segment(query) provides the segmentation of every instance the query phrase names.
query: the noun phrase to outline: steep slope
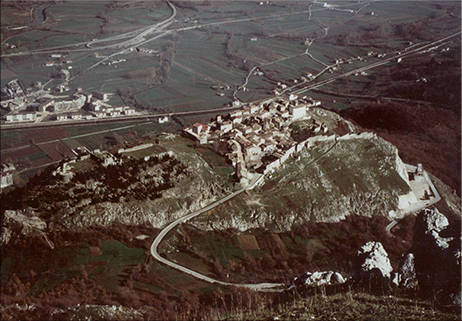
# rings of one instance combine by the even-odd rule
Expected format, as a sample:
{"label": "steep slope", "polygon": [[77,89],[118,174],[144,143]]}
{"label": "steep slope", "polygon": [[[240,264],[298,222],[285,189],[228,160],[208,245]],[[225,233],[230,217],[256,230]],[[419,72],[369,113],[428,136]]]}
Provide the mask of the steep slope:
{"label": "steep slope", "polygon": [[[148,223],[155,228],[159,228],[178,217],[202,207],[225,194],[221,179],[200,156],[182,137],[169,135],[156,138],[158,145],[130,154],[115,155],[115,164],[104,166],[93,158],[61,165],[55,172],[49,169],[41,175],[31,180],[27,186],[12,191],[2,196],[2,215],[5,210],[22,211],[28,209],[35,216],[45,221],[49,229],[61,229],[96,226],[108,226],[115,222],[130,225],[141,225]],[[138,156],[148,154],[148,158]]]}
{"label": "steep slope", "polygon": [[333,136],[323,141],[318,141],[314,147],[301,150],[293,159],[289,160],[267,178],[262,186],[242,196],[216,210],[216,215],[199,217],[192,223],[202,229],[217,229],[236,228],[241,231],[253,228],[264,227],[276,231],[286,231],[297,225],[307,221],[324,222],[336,222],[351,214],[368,216],[377,215],[386,215],[392,210],[397,209],[399,195],[407,194],[410,190],[404,165],[397,154],[397,149],[391,144],[372,134],[347,135],[335,140]]}

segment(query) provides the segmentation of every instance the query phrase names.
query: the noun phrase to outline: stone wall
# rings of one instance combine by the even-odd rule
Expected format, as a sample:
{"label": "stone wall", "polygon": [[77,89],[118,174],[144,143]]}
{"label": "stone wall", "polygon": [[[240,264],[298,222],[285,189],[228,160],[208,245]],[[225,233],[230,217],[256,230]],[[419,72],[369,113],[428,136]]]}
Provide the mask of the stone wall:
{"label": "stone wall", "polygon": [[152,143],[149,143],[140,145],[130,148],[126,149],[122,148],[118,150],[118,153],[131,152],[147,148],[152,147],[153,145]]}

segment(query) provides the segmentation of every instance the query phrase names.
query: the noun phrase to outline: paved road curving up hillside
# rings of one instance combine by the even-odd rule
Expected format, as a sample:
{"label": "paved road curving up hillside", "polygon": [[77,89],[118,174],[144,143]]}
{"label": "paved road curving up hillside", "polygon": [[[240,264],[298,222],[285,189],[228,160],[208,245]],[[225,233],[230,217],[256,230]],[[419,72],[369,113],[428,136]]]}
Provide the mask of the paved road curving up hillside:
{"label": "paved road curving up hillside", "polygon": [[229,286],[230,285],[247,288],[259,291],[281,291],[284,284],[280,283],[240,284],[226,282],[214,279],[180,265],[172,262],[162,257],[158,252],[158,246],[169,232],[178,225],[187,221],[222,204],[247,190],[254,188],[264,176],[263,175],[259,175],[246,187],[234,192],[219,200],[201,209],[180,218],[171,223],[160,232],[152,243],[150,251],[152,256],[158,261],[192,276],[207,282],[212,283]]}
{"label": "paved road curving up hillside", "polygon": [[[187,221],[222,204],[247,190],[251,190],[264,179],[264,175],[260,174],[254,178],[248,186],[232,193],[225,197],[199,210],[177,219],[162,230],[153,241],[150,251],[152,256],[158,261],[178,270],[202,280],[211,283],[229,286],[234,286],[247,288],[258,291],[275,292],[281,292],[288,289],[287,284],[279,283],[240,284],[221,281],[209,277],[163,258],[158,252],[158,246],[169,232],[178,225]],[[328,154],[339,143],[335,137],[334,143],[327,151],[309,163],[310,165],[318,161]]]}

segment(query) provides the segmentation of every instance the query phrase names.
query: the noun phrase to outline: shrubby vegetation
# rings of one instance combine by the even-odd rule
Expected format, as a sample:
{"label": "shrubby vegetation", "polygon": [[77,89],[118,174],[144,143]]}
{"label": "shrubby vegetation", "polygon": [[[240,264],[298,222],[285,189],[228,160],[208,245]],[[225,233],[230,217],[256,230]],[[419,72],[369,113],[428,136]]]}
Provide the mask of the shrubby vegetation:
{"label": "shrubby vegetation", "polygon": [[[61,177],[52,175],[52,169],[48,168],[42,173],[33,177],[26,186],[13,190],[9,193],[2,195],[2,213],[7,209],[16,210],[30,207],[34,208],[46,216],[59,212],[62,207],[78,207],[82,200],[91,200],[91,204],[109,201],[153,200],[161,197],[163,191],[172,187],[182,177],[190,175],[187,168],[181,161],[165,153],[162,157],[152,156],[147,160],[122,157],[123,162],[119,165],[110,165],[106,167],[97,162],[91,161],[93,168],[89,170],[77,171],[69,182],[65,183]],[[145,182],[140,183],[141,176]]]}

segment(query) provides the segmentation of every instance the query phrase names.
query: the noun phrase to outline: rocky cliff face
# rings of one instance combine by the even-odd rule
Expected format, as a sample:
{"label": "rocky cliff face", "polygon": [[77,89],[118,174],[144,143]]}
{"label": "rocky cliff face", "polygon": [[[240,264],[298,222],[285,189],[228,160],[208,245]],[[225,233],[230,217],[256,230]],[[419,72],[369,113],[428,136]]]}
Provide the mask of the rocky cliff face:
{"label": "rocky cliff face", "polygon": [[460,305],[461,301],[461,237],[460,224],[449,224],[448,219],[435,208],[424,210],[418,215],[414,229],[414,233],[413,244],[411,252],[415,257],[415,266],[416,276],[420,289],[429,296],[436,295],[443,301],[448,301]]}
{"label": "rocky cliff face", "polygon": [[223,195],[223,188],[208,165],[198,155],[178,155],[186,169],[185,173],[178,173],[157,168],[150,168],[139,174],[140,179],[137,184],[150,184],[165,185],[167,178],[171,186],[163,189],[161,196],[154,199],[135,200],[131,197],[114,201],[107,201],[92,205],[87,205],[80,208],[67,207],[62,211],[63,215],[58,224],[70,228],[75,226],[86,227],[95,225],[106,226],[114,222],[119,222],[125,224],[139,224],[150,223],[153,227],[160,228],[179,217],[203,207]]}
{"label": "rocky cliff face", "polygon": [[223,206],[221,212],[229,215],[210,217],[198,217],[192,223],[202,229],[220,229],[235,228],[241,231],[261,227],[271,229],[278,232],[290,230],[294,224],[300,224],[308,221],[325,222],[338,222],[352,213],[365,216],[371,216],[380,213],[387,216],[390,211],[397,209],[399,196],[407,194],[409,190],[406,170],[393,145],[372,134],[366,135],[349,135],[343,139],[320,142],[314,147],[303,150],[274,173],[269,175],[262,186],[234,199],[231,204]]}
{"label": "rocky cliff face", "polygon": [[311,273],[312,272],[307,272],[298,277],[293,280],[293,286],[308,285],[314,285],[318,286],[323,285],[329,285],[340,284],[345,283],[345,279],[340,273],[331,271],[319,272],[318,271]]}
{"label": "rocky cliff face", "polygon": [[46,222],[39,218],[35,212],[29,208],[24,210],[16,211],[6,210],[2,221],[1,240],[1,244],[4,245],[8,244],[12,237],[17,237],[21,235],[25,235],[33,233],[39,233],[43,235],[45,230],[47,226]]}
{"label": "rocky cliff face", "polygon": [[418,283],[415,268],[415,256],[411,253],[407,253],[403,258],[402,262],[400,264],[398,272],[398,284],[403,287],[412,289],[416,287]]}
{"label": "rocky cliff face", "polygon": [[371,241],[362,246],[358,251],[358,260],[361,262],[357,273],[364,277],[364,275],[370,274],[374,269],[378,270],[382,278],[390,278],[393,270],[387,253],[380,242],[373,242]]}
{"label": "rocky cliff face", "polygon": [[357,284],[368,287],[370,291],[384,292],[393,284],[409,289],[417,289],[425,296],[432,299],[436,299],[439,304],[461,305],[461,251],[460,222],[451,225],[446,217],[435,208],[423,210],[418,216],[414,228],[414,235],[412,248],[403,258],[397,272],[393,272],[388,256],[382,245],[377,242],[367,242],[358,252],[358,262],[352,280]]}

